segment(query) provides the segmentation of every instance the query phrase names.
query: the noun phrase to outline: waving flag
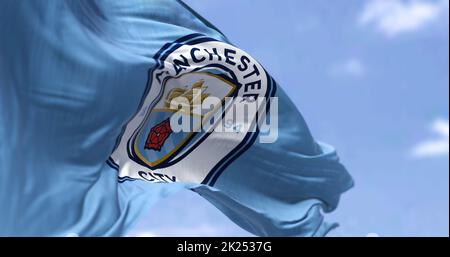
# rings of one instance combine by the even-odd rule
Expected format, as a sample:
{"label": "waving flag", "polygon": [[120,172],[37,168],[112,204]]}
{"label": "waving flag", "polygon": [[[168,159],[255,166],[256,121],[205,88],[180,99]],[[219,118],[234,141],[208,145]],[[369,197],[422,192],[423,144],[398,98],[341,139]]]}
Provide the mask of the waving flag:
{"label": "waving flag", "polygon": [[35,235],[60,236],[75,234],[82,236],[123,235],[148,207],[165,196],[184,188],[195,191],[213,204],[238,225],[256,235],[317,236],[324,235],[335,225],[324,222],[323,213],[336,209],[341,194],[352,186],[352,180],[331,146],[315,142],[298,110],[260,63],[244,51],[231,44],[223,34],[180,1],[171,0],[125,1],[62,0],[44,1],[24,1],[2,0],[0,4],[0,153],[0,235]]}

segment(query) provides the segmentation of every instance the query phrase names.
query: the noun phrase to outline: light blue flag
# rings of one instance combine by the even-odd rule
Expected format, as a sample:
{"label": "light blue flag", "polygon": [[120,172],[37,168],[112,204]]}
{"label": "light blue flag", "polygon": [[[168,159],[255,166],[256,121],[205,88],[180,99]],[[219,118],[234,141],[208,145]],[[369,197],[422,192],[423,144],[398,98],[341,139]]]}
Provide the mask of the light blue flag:
{"label": "light blue flag", "polygon": [[[333,211],[337,206],[341,194],[354,184],[331,146],[314,141],[304,121],[294,105],[261,65],[247,53],[228,42],[224,35],[180,1],[172,0],[97,1],[89,0],[70,1],[66,0],[30,1],[1,0],[0,8],[0,235],[63,236],[73,234],[84,236],[109,236],[124,235],[138,218],[156,201],[181,189],[191,189],[209,201],[237,224],[251,233],[264,236],[323,236],[335,225],[324,222],[323,213]],[[182,130],[184,122],[188,122],[190,130]],[[268,99],[277,96],[279,101]]]}

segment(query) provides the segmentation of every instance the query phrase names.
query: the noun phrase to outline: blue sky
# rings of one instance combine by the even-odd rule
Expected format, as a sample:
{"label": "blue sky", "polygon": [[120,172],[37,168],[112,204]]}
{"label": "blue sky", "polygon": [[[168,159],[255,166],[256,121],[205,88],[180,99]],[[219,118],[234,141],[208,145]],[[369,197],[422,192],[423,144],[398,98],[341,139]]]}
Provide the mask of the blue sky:
{"label": "blue sky", "polygon": [[[337,236],[364,236],[368,234],[384,236],[449,236],[449,228],[449,11],[448,0],[418,0],[414,1],[392,0],[345,0],[340,1],[318,0],[214,0],[185,0],[188,4],[222,31],[235,44],[259,60],[291,97],[307,121],[316,139],[332,144],[337,148],[342,160],[355,179],[356,187],[343,195],[339,208],[327,219],[338,221],[341,226],[330,235]],[[158,203],[135,227],[130,235],[191,236],[240,236],[249,234],[235,225],[202,198],[188,191],[183,191]]]}

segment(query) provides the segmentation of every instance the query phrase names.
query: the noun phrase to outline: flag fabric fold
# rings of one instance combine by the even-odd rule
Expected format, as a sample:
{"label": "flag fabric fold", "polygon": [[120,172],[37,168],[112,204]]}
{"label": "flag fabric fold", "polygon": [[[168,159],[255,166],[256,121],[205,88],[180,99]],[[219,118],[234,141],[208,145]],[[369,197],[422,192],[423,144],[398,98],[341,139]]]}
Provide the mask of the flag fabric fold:
{"label": "flag fabric fold", "polygon": [[[336,225],[324,221],[324,215],[337,207],[341,194],[353,186],[352,178],[341,163],[333,147],[314,140],[299,111],[260,63],[249,54],[234,45],[216,28],[182,2],[174,0],[123,1],[91,0],[13,1],[0,1],[0,150],[0,235],[27,236],[115,236],[124,235],[151,205],[180,190],[189,189],[201,195],[238,225],[253,234],[263,236],[323,236]],[[180,115],[195,124],[214,123],[213,129],[221,122],[233,131],[204,131],[192,124],[191,131],[177,131],[171,120],[177,115],[170,107],[181,96],[187,97],[188,110]],[[276,139],[265,143],[261,120],[277,118]],[[256,107],[245,120],[239,116],[229,123],[227,115],[245,108],[254,103]],[[194,109],[212,97],[219,102],[208,102],[212,108],[195,113]],[[269,101],[276,96],[277,103]]]}

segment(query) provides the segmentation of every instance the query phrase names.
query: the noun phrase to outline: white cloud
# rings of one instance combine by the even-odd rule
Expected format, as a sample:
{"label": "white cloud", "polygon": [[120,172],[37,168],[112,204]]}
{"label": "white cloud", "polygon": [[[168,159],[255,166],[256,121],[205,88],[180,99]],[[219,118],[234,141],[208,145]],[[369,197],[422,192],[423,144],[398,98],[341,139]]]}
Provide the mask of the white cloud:
{"label": "white cloud", "polygon": [[154,233],[150,232],[139,232],[141,233],[133,234],[132,234],[128,236],[135,237],[158,237],[158,235]]}
{"label": "white cloud", "polygon": [[373,233],[369,233],[365,236],[368,237],[380,237],[379,234],[375,233],[371,232]]}
{"label": "white cloud", "polygon": [[65,236],[68,237],[78,237],[80,236],[76,233],[69,233]]}
{"label": "white cloud", "polygon": [[155,228],[153,231],[145,230],[132,231],[128,236],[131,237],[172,237],[180,236],[184,237],[201,236],[205,237],[206,236],[222,236],[227,234],[229,232],[224,228],[210,224],[199,224],[201,225],[191,227],[181,226],[174,227],[170,227]]}
{"label": "white cloud", "polygon": [[423,28],[427,25],[438,19],[444,12],[448,12],[448,0],[437,0],[433,1],[417,0],[372,0],[368,2],[359,18],[360,25],[374,25],[383,33],[388,37],[392,37],[404,32],[408,32],[417,30]]}
{"label": "white cloud", "polygon": [[356,58],[351,58],[336,64],[332,67],[331,72],[333,75],[337,75],[341,76],[342,75],[354,77],[361,77],[365,74],[366,70],[364,65],[360,59]]}
{"label": "white cloud", "polygon": [[449,156],[449,121],[447,120],[440,119],[433,122],[431,128],[435,133],[438,137],[434,139],[430,139],[423,142],[419,144],[413,149],[412,153],[414,157],[424,157],[445,156]]}
{"label": "white cloud", "polygon": [[160,237],[161,235],[153,230],[154,229],[139,228],[137,229],[133,229],[126,235],[124,236],[129,237]]}

